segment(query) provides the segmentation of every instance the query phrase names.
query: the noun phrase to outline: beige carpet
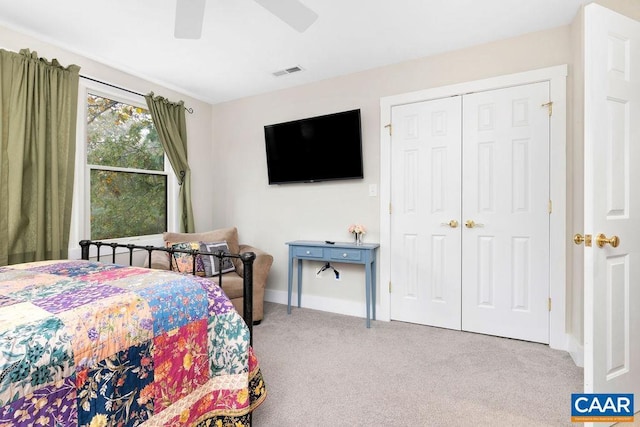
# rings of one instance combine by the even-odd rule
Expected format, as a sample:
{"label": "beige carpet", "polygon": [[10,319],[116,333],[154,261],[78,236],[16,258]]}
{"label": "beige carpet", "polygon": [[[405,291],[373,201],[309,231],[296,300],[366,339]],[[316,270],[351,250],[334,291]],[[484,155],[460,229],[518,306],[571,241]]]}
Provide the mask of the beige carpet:
{"label": "beige carpet", "polygon": [[268,392],[266,402],[254,412],[253,425],[258,427],[347,426],[552,426],[571,425],[570,414],[571,393],[582,391],[582,369],[575,366],[568,353],[551,349],[545,345],[404,323],[373,321],[371,329],[366,329],[364,319],[305,309],[294,308],[288,317],[285,305],[265,303],[265,317],[262,324],[254,327],[254,347],[262,368]]}

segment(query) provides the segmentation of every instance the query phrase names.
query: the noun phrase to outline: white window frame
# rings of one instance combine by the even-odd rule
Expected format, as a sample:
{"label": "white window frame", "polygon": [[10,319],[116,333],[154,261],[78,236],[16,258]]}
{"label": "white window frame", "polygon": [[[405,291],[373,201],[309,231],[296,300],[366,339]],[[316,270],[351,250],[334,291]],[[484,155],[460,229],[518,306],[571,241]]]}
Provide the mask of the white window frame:
{"label": "white window frame", "polygon": [[[76,132],[76,148],[74,186],[72,216],[69,247],[69,258],[81,258],[79,240],[90,239],[91,234],[90,213],[90,166],[87,162],[86,140],[87,136],[87,100],[90,93],[149,110],[143,97],[100,83],[80,78],[78,98],[78,116]],[[167,177],[167,230],[178,230],[178,200],[179,185],[175,174],[165,153],[164,172]],[[162,233],[152,235],[130,236],[114,239],[100,240],[104,242],[130,243],[142,246],[161,246],[163,242]],[[147,171],[130,168],[105,167],[107,170],[147,173]],[[101,257],[111,256],[111,248],[101,250]],[[90,257],[96,256],[96,250],[93,245],[90,249]],[[127,248],[120,248],[115,253],[122,253],[129,252]]]}

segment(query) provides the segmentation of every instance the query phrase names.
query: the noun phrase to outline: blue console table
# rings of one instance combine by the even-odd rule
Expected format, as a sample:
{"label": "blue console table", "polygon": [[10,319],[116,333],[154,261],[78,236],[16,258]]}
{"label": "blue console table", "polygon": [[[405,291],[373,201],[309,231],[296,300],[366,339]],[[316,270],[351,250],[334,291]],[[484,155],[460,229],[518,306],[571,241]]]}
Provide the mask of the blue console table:
{"label": "blue console table", "polygon": [[287,313],[291,314],[291,304],[293,285],[293,267],[294,259],[297,259],[297,285],[298,307],[301,307],[302,267],[302,260],[309,260],[341,263],[364,264],[366,277],[365,289],[366,299],[366,327],[370,329],[370,319],[376,320],[375,308],[376,304],[376,252],[379,244],[368,243],[360,245],[337,242],[333,244],[317,241],[293,241],[285,243],[289,246],[288,275],[288,302]]}

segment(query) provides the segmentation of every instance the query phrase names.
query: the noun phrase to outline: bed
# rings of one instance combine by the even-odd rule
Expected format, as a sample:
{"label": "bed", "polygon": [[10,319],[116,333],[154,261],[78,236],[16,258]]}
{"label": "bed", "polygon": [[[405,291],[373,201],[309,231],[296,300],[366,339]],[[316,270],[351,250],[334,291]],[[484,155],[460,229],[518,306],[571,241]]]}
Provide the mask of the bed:
{"label": "bed", "polygon": [[196,276],[82,259],[37,262],[0,267],[0,426],[84,426],[95,427],[118,426],[249,426],[251,421],[251,413],[267,397],[264,381],[251,344],[250,324],[240,316],[217,283]]}

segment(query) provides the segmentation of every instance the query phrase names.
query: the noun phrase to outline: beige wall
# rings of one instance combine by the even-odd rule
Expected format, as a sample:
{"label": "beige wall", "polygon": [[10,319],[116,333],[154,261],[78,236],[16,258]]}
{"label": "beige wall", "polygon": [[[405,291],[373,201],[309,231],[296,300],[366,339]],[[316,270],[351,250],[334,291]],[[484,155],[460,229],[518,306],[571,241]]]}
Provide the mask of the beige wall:
{"label": "beige wall", "polygon": [[[212,172],[218,177],[236,179],[221,191],[217,189],[210,192],[223,203],[215,212],[215,223],[222,225],[238,225],[241,240],[246,240],[273,254],[275,259],[268,285],[268,290],[285,292],[287,277],[287,252],[286,241],[299,239],[349,241],[351,237],[346,230],[350,223],[361,222],[370,227],[364,241],[379,241],[379,197],[369,197],[369,185],[379,183],[380,153],[380,97],[551,66],[572,63],[570,26],[524,36],[327,80],[316,83],[216,105],[213,109],[214,136],[214,158],[221,159]],[[263,131],[263,125],[360,107],[362,114],[365,177],[363,181],[268,186]],[[304,296],[313,296],[330,308],[338,304],[332,298],[359,304],[364,315],[363,269],[354,266],[341,266],[342,282],[335,282],[330,274],[319,280],[314,277],[319,265],[312,264],[304,273]],[[331,159],[331,153],[326,160],[329,167]]]}
{"label": "beige wall", "polygon": [[[111,68],[93,60],[0,26],[0,47],[16,51],[26,47],[47,58],[58,58],[62,64],[78,63],[83,74],[143,93],[151,90],[172,100],[182,99],[196,112],[188,117],[189,151],[194,180],[193,191],[196,226],[199,231],[231,225],[238,226],[241,240],[269,251],[276,257],[267,289],[283,293],[286,289],[287,271],[287,254],[286,241],[300,239],[348,241],[352,238],[345,230],[350,223],[362,222],[370,229],[364,241],[379,241],[379,197],[369,197],[369,185],[379,185],[380,142],[379,103],[381,97],[561,64],[569,64],[568,92],[568,176],[573,178],[567,183],[568,233],[573,234],[581,226],[582,138],[582,22],[577,17],[572,25],[440,55],[335,78],[311,84],[212,106],[140,78]],[[362,108],[365,179],[360,181],[272,186],[267,185],[263,125],[299,118],[345,110]],[[344,279],[337,283],[328,275],[315,279],[316,264],[305,270],[305,295],[315,296],[328,307],[337,301],[345,301],[355,307],[363,306],[363,274],[360,267],[340,266]],[[578,342],[582,342],[582,297],[581,254],[572,250],[570,258],[577,267],[568,266],[569,294],[567,300],[568,329]],[[640,2],[624,0],[599,0],[598,3],[640,20]],[[329,153],[325,162],[330,165],[331,157],[340,153]]]}
{"label": "beige wall", "polygon": [[[207,192],[211,185],[209,181],[209,160],[211,156],[211,105],[184,95],[141,78],[122,72],[93,60],[76,54],[48,43],[0,26],[0,48],[17,52],[21,49],[26,48],[37,52],[39,56],[49,59],[57,58],[62,65],[78,64],[81,68],[80,74],[143,94],[153,91],[157,95],[161,95],[173,101],[184,100],[186,106],[193,108],[195,114],[187,115],[188,148],[194,183],[193,190],[195,195]],[[194,214],[196,226],[199,230],[207,229],[213,226],[213,219],[210,213],[213,208],[213,201],[209,198],[199,200],[194,205]]]}
{"label": "beige wall", "polygon": [[594,2],[636,20],[640,20],[640,1],[634,0],[595,0]]}

